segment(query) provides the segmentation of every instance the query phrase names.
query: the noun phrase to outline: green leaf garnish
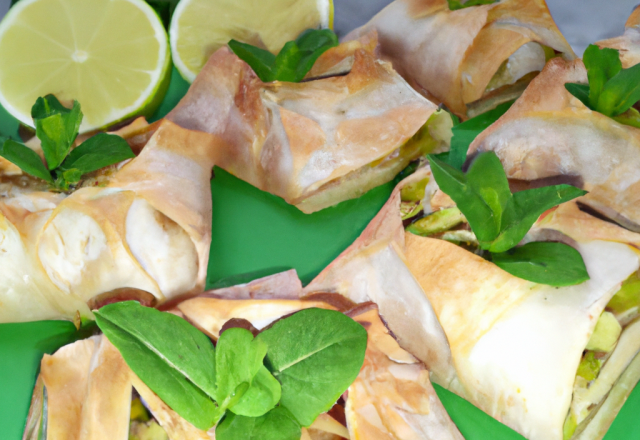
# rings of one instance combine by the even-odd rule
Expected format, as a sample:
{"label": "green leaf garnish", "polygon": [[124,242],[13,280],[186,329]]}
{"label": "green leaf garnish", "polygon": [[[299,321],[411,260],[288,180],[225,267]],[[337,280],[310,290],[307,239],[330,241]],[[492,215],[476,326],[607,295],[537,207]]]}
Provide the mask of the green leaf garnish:
{"label": "green leaf garnish", "polygon": [[133,372],[171,408],[196,427],[206,431],[221,420],[215,431],[218,439],[278,439],[299,438],[301,426],[309,426],[320,413],[328,410],[359,374],[367,344],[367,332],[361,325],[340,312],[320,309],[308,309],[281,320],[255,338],[245,329],[231,328],[221,334],[215,349],[208,337],[184,320],[172,314],[145,307],[136,302],[130,301],[108,305],[95,312],[97,324],[114,346],[118,349]]}
{"label": "green leaf garnish", "polygon": [[455,125],[452,129],[453,135],[449,152],[440,154],[437,157],[446,162],[454,168],[461,169],[466,159],[468,150],[471,144],[479,134],[495,122],[508,111],[515,101],[509,101],[498,106],[491,110],[466,121]]}
{"label": "green leaf garnish", "polygon": [[108,305],[95,312],[97,324],[109,340],[120,352],[126,362],[138,377],[168,405],[193,425],[201,429],[208,429],[218,421],[221,415],[210,397],[214,394],[216,375],[214,358],[215,354],[213,344],[204,334],[180,317],[145,307],[134,301],[127,301]]}
{"label": "green leaf garnish", "polygon": [[449,7],[452,11],[474,6],[492,4],[497,2],[499,0],[469,0],[463,3],[459,0],[447,0]]}
{"label": "green leaf garnish", "polygon": [[538,283],[559,287],[579,284],[589,279],[587,269],[579,252],[567,244],[552,242],[532,242],[503,253],[492,253],[492,261],[499,267],[517,277]]}
{"label": "green leaf garnish", "polygon": [[[580,100],[590,109],[614,118],[630,110],[633,105],[640,100],[640,63],[627,69],[622,68],[618,50],[607,48],[601,49],[595,45],[590,45],[585,52],[583,59],[588,75],[588,85],[571,83],[565,84],[566,89],[574,96]],[[625,123],[623,118],[620,122]]]}
{"label": "green leaf garnish", "polygon": [[79,103],[74,101],[72,109],[65,108],[54,95],[38,98],[30,111],[36,127],[36,135],[41,142],[41,147],[44,154],[46,166],[35,152],[24,145],[15,141],[5,141],[0,150],[0,155],[18,166],[26,173],[49,182],[52,188],[59,191],[68,191],[69,187],[80,182],[82,176],[135,156],[127,142],[121,137],[104,133],[100,133],[90,138],[72,150],[83,117]]}
{"label": "green leaf garnish", "polygon": [[504,252],[516,246],[522,239],[537,220],[545,211],[563,203],[584,195],[588,192],[569,185],[564,184],[520,191],[514,194],[507,202],[502,216],[500,234],[492,243],[489,249],[492,252]]}
{"label": "green leaf garnish", "polygon": [[302,426],[309,426],[320,413],[328,411],[342,394],[356,378],[364,360],[367,341],[367,332],[361,325],[339,312],[321,309],[306,309],[278,322],[271,328],[259,334],[257,338],[267,342],[268,348],[266,365],[282,385],[281,405],[287,408]]}
{"label": "green leaf garnish", "polygon": [[0,156],[1,156],[19,167],[26,173],[44,180],[50,183],[54,183],[51,175],[38,154],[24,144],[8,139],[3,144],[0,150]]}
{"label": "green leaf garnish", "polygon": [[93,172],[124,160],[134,158],[135,156],[126,140],[119,136],[105,133],[100,133],[88,139],[79,146],[71,151],[59,168],[66,170],[74,168],[79,170],[81,174],[85,174]]}
{"label": "green leaf garnish", "polygon": [[32,109],[32,115],[36,128],[36,136],[40,139],[45,157],[49,170],[53,170],[59,166],[68,154],[77,136],[82,119],[82,113],[78,102],[74,101],[73,108],[70,110],[62,106],[55,96],[51,95],[47,95],[46,97],[38,99]]}
{"label": "green leaf garnish", "polygon": [[266,50],[232,39],[228,44],[232,51],[249,65],[263,82],[281,81],[294,82],[300,82],[311,69],[319,56],[327,50],[338,45],[338,39],[334,32],[329,29],[318,30],[310,29],[302,33],[295,41],[287,42],[277,56]]}
{"label": "green leaf garnish", "polygon": [[227,44],[230,48],[237,56],[248,64],[263,82],[269,82],[275,80],[272,70],[276,58],[277,57],[268,51],[233,39]]}
{"label": "green leaf garnish", "polygon": [[[441,190],[452,198],[466,218],[478,239],[482,243],[491,243],[499,234],[500,221],[502,206],[494,204],[495,212],[476,189],[478,185],[469,183],[468,176],[458,169],[430,155],[429,159],[433,175]],[[479,176],[484,172],[478,166],[487,164],[492,167],[486,173],[501,172],[504,176],[504,171],[495,153],[483,153],[472,165],[469,171],[470,177]],[[496,197],[496,191],[500,188],[491,188],[484,192],[484,198]],[[488,191],[494,192],[493,197]],[[496,159],[491,158],[492,154]],[[498,165],[494,165],[496,160]]]}
{"label": "green leaf garnish", "polygon": [[53,95],[49,94],[49,95],[42,97],[37,98],[37,99],[31,110],[31,116],[33,120],[42,119],[58,114],[68,114],[71,110],[63,106],[57,98]]}
{"label": "green leaf garnish", "polygon": [[[559,185],[527,190],[512,194],[508,185],[508,181],[500,160],[494,152],[483,152],[475,158],[466,174],[432,155],[428,155],[433,175],[441,190],[451,197],[466,219],[478,240],[480,248],[494,253],[496,264],[513,275],[532,281],[553,285],[577,284],[585,280],[583,272],[569,270],[560,275],[557,270],[541,269],[545,264],[556,269],[554,255],[561,254],[557,247],[529,247],[533,249],[550,249],[557,253],[549,255],[549,261],[542,255],[517,249],[509,254],[502,254],[512,249],[521,241],[541,214],[555,206],[586,194],[584,190],[568,185]],[[522,264],[505,264],[515,258],[521,263],[529,256],[533,259],[529,263],[538,269],[522,270]],[[585,268],[580,254],[573,250],[574,254],[565,249],[561,255],[579,259],[580,267]]]}
{"label": "green leaf garnish", "polygon": [[234,414],[251,417],[258,417],[263,415],[275,407],[280,400],[281,396],[281,385],[263,364],[253,378],[251,384],[242,397],[229,408]]}
{"label": "green leaf garnish", "polygon": [[605,84],[599,99],[598,104],[599,111],[608,116],[617,116],[629,110],[634,104],[640,100],[640,63],[635,66],[622,70]]}
{"label": "green leaf garnish", "polygon": [[590,45],[585,51],[583,59],[587,72],[589,83],[589,102],[594,108],[598,106],[600,95],[606,83],[615,76],[622,70],[622,65],[617,50],[607,48],[601,49],[596,45]]}
{"label": "green leaf garnish", "polygon": [[216,429],[216,440],[299,440],[301,435],[301,427],[290,412],[281,406],[272,410],[260,418],[246,417],[233,414],[228,414]]}
{"label": "green leaf garnish", "polygon": [[591,107],[590,100],[590,90],[589,85],[584,84],[570,83],[566,83],[565,87],[573,96],[577,98],[586,106],[590,108]]}
{"label": "green leaf garnish", "polygon": [[[254,338],[253,334],[246,329],[238,328],[230,328],[221,335],[216,348],[216,389],[214,397],[222,409],[229,408],[233,410],[234,405],[241,399],[250,387],[254,378],[263,365],[263,360],[267,351],[267,345],[262,341]],[[254,416],[262,415],[271,408],[267,408],[263,413],[255,415],[251,414],[242,414]]]}

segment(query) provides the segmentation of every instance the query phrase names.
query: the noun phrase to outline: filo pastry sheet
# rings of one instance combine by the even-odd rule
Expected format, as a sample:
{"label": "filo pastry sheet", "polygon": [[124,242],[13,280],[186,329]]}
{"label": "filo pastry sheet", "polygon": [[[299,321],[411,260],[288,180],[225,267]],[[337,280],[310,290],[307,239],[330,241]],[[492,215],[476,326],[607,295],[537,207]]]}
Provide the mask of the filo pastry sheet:
{"label": "filo pastry sheet", "polygon": [[569,60],[575,58],[575,54],[557,27],[544,0],[505,0],[491,4],[475,6],[451,11],[447,0],[395,0],[373,18],[369,23],[347,35],[345,39],[355,38],[373,29],[378,31],[383,57],[392,61],[393,65],[416,89],[437,103],[442,103],[462,118],[472,117],[520,95],[533,76],[540,72],[549,58],[559,55]]}
{"label": "filo pastry sheet", "polygon": [[[302,429],[301,440],[374,440],[463,439],[439,400],[429,380],[429,373],[424,364],[400,347],[379,316],[377,307],[370,302],[359,306],[336,295],[320,295],[304,298],[301,283],[294,271],[288,271],[245,284],[207,292],[177,305],[171,312],[186,319],[213,339],[218,339],[225,323],[233,318],[247,320],[259,330],[289,314],[312,307],[343,311],[367,328],[368,340],[364,363],[359,375],[344,395],[346,426],[327,413],[321,414],[311,426]],[[47,427],[47,438],[124,440],[128,439],[132,393],[134,389],[143,399],[147,408],[170,438],[189,440],[215,439],[215,428],[205,431],[196,428],[173,411],[130,370],[115,347],[104,336],[100,335],[65,346],[52,355],[45,355],[34,391],[24,438],[28,440],[38,439],[43,422]]]}
{"label": "filo pastry sheet", "polygon": [[152,303],[159,303],[178,295],[203,292],[211,237],[211,205],[210,182],[215,146],[219,140],[214,137],[186,130],[168,121],[164,121],[152,127],[140,120],[132,130],[124,130],[137,142],[143,139],[143,146],[137,157],[116,167],[95,186],[91,185],[76,190],[70,194],[23,190],[10,184],[4,184],[5,197],[0,198],[0,241],[4,249],[0,254],[0,322],[10,322],[90,317],[90,303],[110,294],[130,296]]}
{"label": "filo pastry sheet", "polygon": [[[404,231],[400,210],[400,187],[429,178],[424,204],[427,212],[454,204],[439,191],[427,165],[401,183],[388,202],[356,241],[305,288],[305,292],[335,292],[357,301],[372,300],[379,304],[381,315],[402,346],[409,350],[428,366],[433,381],[463,397],[490,415],[531,440],[562,440],[564,423],[571,406],[577,369],[588,341],[604,308],[626,279],[640,267],[639,235],[580,211],[575,202],[566,203],[539,220],[526,239],[563,241],[575,247],[583,257],[591,279],[579,285],[559,288],[536,284],[510,275],[483,258],[457,245],[437,238],[421,237]],[[602,437],[640,376],[636,367],[618,390],[614,401],[607,400],[587,423],[579,428],[574,438],[594,440]],[[624,359],[604,395],[633,362],[638,363],[640,342],[626,346]]]}
{"label": "filo pastry sheet", "polygon": [[258,188],[276,195],[307,213],[312,212],[361,195],[370,189],[389,181],[411,161],[427,151],[441,151],[447,148],[452,124],[449,116],[415,91],[394,71],[390,64],[377,58],[377,35],[373,31],[359,39],[328,50],[318,59],[306,80],[300,83],[279,82],[263,83],[248,65],[226,47],[220,49],[212,55],[184,97],[167,118],[185,128],[217,135],[226,142],[216,151],[215,164]]}

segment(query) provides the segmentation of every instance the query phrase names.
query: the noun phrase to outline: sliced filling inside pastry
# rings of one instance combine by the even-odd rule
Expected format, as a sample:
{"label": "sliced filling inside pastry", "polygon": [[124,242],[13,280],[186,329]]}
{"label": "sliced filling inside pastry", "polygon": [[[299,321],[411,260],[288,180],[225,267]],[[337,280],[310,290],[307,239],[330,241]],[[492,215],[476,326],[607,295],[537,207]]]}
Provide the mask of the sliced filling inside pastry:
{"label": "sliced filling inside pastry", "polygon": [[[564,425],[564,439],[601,438],[607,430],[626,399],[630,390],[640,379],[640,275],[636,272],[629,277],[609,302],[599,319],[583,353],[576,375],[571,406]],[[413,234],[446,240],[481,256],[484,252],[478,245],[478,241],[462,213],[445,194],[438,190],[430,200],[431,209],[436,209],[432,213],[420,218],[428,194],[429,177],[406,186],[402,190],[401,214],[405,223],[410,223],[405,229]]]}
{"label": "sliced filling inside pastry", "polygon": [[606,429],[624,402],[629,388],[634,386],[640,378],[640,313],[640,279],[638,273],[633,273],[622,285],[599,318],[594,331],[583,354],[576,376],[571,407],[564,425],[564,438],[568,439],[580,436],[584,431],[595,432]]}
{"label": "sliced filling inside pastry", "polygon": [[358,197],[384,182],[391,180],[415,158],[425,154],[442,152],[448,150],[452,132],[452,122],[448,112],[438,111],[433,114],[422,127],[408,140],[391,153],[384,157],[374,161],[365,166],[324,184],[310,193],[304,194],[301,201],[295,204],[303,211],[320,207],[330,206],[334,200],[339,199],[345,200]]}
{"label": "sliced filling inside pastry", "polygon": [[494,108],[499,104],[513,100],[520,96],[528,85],[543,68],[548,60],[557,56],[553,49],[535,42],[530,42],[523,45],[507,59],[501,65],[490,81],[481,99],[467,104],[468,116],[472,118]]}
{"label": "sliced filling inside pastry", "polygon": [[169,440],[168,434],[166,432],[144,405],[139,397],[134,396],[132,399],[129,430],[129,440]]}

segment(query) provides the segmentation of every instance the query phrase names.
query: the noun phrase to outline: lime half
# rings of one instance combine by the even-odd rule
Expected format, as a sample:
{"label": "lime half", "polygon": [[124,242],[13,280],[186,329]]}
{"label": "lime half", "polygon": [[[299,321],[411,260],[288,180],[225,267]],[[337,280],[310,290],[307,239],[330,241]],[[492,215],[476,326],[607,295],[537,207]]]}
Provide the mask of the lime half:
{"label": "lime half", "polygon": [[80,102],[84,116],[81,133],[101,128],[135,115],[152,113],[159,104],[168,86],[170,71],[170,58],[167,35],[161,22],[153,9],[142,0],[22,0],[13,7],[0,24],[0,102],[8,112],[25,124],[33,125],[29,110],[38,97],[51,93],[63,102],[75,100]]}
{"label": "lime half", "polygon": [[267,49],[276,54],[287,41],[293,40],[303,31],[310,28],[331,28],[333,24],[333,0],[181,0],[174,13],[169,30],[173,60],[176,67],[185,79],[192,82],[212,53],[233,39]]}

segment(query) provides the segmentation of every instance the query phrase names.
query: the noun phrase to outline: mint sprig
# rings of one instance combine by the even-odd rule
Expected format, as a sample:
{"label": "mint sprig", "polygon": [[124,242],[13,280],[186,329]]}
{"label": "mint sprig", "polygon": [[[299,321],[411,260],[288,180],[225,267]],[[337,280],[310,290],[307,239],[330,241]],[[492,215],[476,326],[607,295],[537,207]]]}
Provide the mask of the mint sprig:
{"label": "mint sprig", "polygon": [[84,175],[135,156],[127,142],[119,136],[101,133],[90,138],[74,149],[71,149],[76,139],[83,117],[80,104],[75,100],[71,109],[65,108],[53,94],[38,98],[31,111],[36,129],[36,135],[41,142],[45,163],[33,150],[21,143],[10,139],[5,141],[0,148],[0,155],[21,168],[26,173],[49,183],[52,190],[67,191],[72,186],[78,183]]}
{"label": "mint sprig", "polygon": [[[466,173],[431,155],[429,157],[432,173],[441,190],[451,197],[465,217],[478,240],[480,248],[489,252],[495,264],[514,275],[527,280],[555,286],[561,286],[580,283],[589,278],[580,254],[568,246],[561,243],[549,243],[542,246],[515,248],[542,213],[558,205],[586,194],[584,190],[568,185],[559,185],[527,190],[512,194],[502,165],[495,152],[484,152],[477,156]],[[572,271],[566,271],[567,263],[576,269]]]}
{"label": "mint sprig", "polygon": [[266,50],[235,40],[229,41],[228,45],[235,54],[249,65],[263,82],[281,81],[292,82],[300,82],[312,68],[318,58],[327,50],[339,44],[336,34],[328,28],[319,30],[309,29],[301,34],[297,39],[286,43],[277,56]]}
{"label": "mint sprig", "polygon": [[499,0],[469,0],[463,3],[461,0],[447,0],[449,7],[452,11],[461,9],[474,6],[492,4],[497,2]]}
{"label": "mint sprig", "polygon": [[228,329],[221,334],[215,347],[205,335],[186,321],[172,314],[144,307],[133,300],[108,305],[95,312],[98,326],[119,351],[133,372],[172,409],[199,429],[207,430],[217,424],[215,437],[224,440],[247,439],[289,439],[300,438],[302,426],[309,426],[319,414],[328,410],[355,379],[363,365],[368,333],[360,324],[339,312],[321,309],[307,309],[281,320],[254,338],[249,331],[239,328]]}
{"label": "mint sprig", "polygon": [[640,100],[640,63],[627,69],[623,69],[618,50],[607,48],[601,49],[596,45],[590,45],[586,50],[583,57],[583,61],[587,70],[588,84],[566,83],[565,87],[570,93],[584,103],[588,108],[613,118],[622,123],[635,126],[640,126],[640,115],[632,106]]}

